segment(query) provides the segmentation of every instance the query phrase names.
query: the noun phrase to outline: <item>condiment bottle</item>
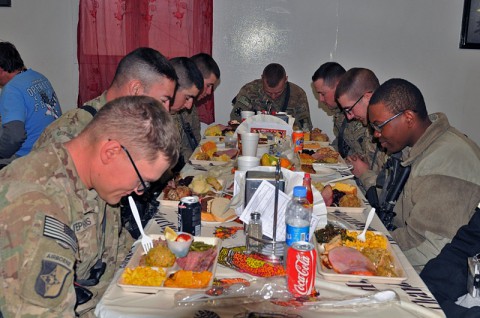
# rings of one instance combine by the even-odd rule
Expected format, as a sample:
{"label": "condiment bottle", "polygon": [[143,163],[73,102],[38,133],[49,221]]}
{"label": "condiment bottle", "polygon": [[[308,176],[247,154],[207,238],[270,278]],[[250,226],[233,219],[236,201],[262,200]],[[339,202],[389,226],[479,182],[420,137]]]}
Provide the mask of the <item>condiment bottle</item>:
{"label": "condiment bottle", "polygon": [[261,214],[258,212],[255,212],[251,213],[251,218],[248,227],[248,246],[256,248],[262,245],[260,241],[255,240],[250,238],[262,239],[262,227]]}
{"label": "condiment bottle", "polygon": [[313,205],[313,193],[311,183],[311,177],[309,173],[305,173],[304,175],[303,182],[303,186],[306,187],[307,191],[306,195],[306,199]]}

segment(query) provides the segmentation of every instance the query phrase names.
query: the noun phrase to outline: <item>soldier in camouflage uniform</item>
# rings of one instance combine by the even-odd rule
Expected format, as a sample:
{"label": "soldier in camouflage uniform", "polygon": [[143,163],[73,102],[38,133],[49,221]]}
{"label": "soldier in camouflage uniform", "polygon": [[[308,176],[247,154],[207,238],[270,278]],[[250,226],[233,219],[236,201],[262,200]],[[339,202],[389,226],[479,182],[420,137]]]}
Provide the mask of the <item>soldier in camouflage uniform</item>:
{"label": "soldier in camouflage uniform", "polygon": [[201,138],[200,129],[201,129],[196,106],[194,106],[194,101],[203,89],[204,85],[203,75],[193,61],[186,57],[177,57],[170,60],[176,72],[178,79],[178,83],[174,100],[170,108],[170,112],[174,118],[181,136],[181,155],[186,163],[189,159],[192,153],[197,146]]}
{"label": "soldier in camouflage uniform", "polygon": [[[79,135],[65,144],[53,143],[33,152],[27,156],[19,159],[0,172],[0,266],[1,270],[0,309],[2,317],[74,317],[76,312],[83,317],[93,317],[93,309],[111,280],[118,262],[119,236],[119,214],[105,212],[97,197],[111,205],[118,204],[121,198],[133,191],[140,195],[148,186],[147,182],[157,180],[178,158],[179,137],[172,118],[155,99],[144,96],[131,96],[117,99],[105,105]],[[75,309],[77,285],[73,283],[86,284],[93,295],[93,299]],[[92,269],[96,265],[106,263],[105,274],[95,275]]]}
{"label": "soldier in camouflage uniform", "polygon": [[335,99],[335,91],[338,83],[346,71],[338,62],[326,62],[319,67],[312,76],[313,85],[318,95],[319,101],[325,104],[330,111],[333,112],[333,130],[335,138],[331,144],[341,155],[344,158],[350,155],[364,152],[364,144],[366,127],[357,121],[349,121],[345,116],[342,110],[339,108]]}
{"label": "soldier in camouflage uniform", "polygon": [[[168,110],[174,94],[177,77],[172,65],[162,54],[152,48],[138,48],[125,56],[118,65],[115,76],[109,88],[101,95],[85,103],[83,108],[77,108],[68,111],[46,128],[36,142],[33,149],[43,148],[53,143],[66,142],[77,136],[91,121],[95,115],[107,102],[123,96],[146,95],[159,100],[164,108]],[[134,240],[128,231],[122,230],[118,239],[123,249],[119,248],[120,258],[124,260]],[[97,204],[109,214],[115,215],[120,213],[119,205],[111,206],[105,203],[100,197],[96,196]],[[85,306],[94,306],[97,304],[90,301]],[[135,230],[135,225],[127,224],[129,226]],[[112,272],[116,269],[112,268]]]}
{"label": "soldier in camouflage uniform", "polygon": [[[190,57],[202,74],[204,81],[203,89],[201,91],[195,103],[196,110],[194,115],[203,122],[209,123],[214,121],[214,116],[209,112],[213,112],[213,103],[209,97],[215,89],[220,79],[220,70],[218,65],[211,55],[204,53],[199,53]],[[191,121],[196,120],[194,116]],[[200,128],[198,131],[198,135],[200,135]]]}
{"label": "soldier in camouflage uniform", "polygon": [[377,141],[373,139],[371,132],[366,128],[368,124],[367,111],[369,100],[375,90],[379,87],[379,80],[371,70],[363,68],[352,68],[343,75],[336,88],[335,97],[340,107],[349,121],[356,121],[362,124],[364,128],[362,137],[362,130],[358,130],[354,134],[362,144],[363,151],[355,153],[346,158],[353,164],[353,168],[352,172],[360,181],[364,191],[375,185],[376,176],[377,176],[387,158],[385,152],[379,148]]}
{"label": "soldier in camouflage uniform", "polygon": [[271,63],[265,68],[262,74],[262,78],[253,81],[244,85],[232,102],[233,106],[230,116],[230,120],[241,120],[241,111],[283,112],[285,112],[295,118],[294,125],[296,129],[312,129],[312,125],[307,97],[305,91],[295,84],[288,82],[288,77],[282,65],[275,63]]}
{"label": "soldier in camouflage uniform", "polygon": [[88,101],[84,105],[92,106],[93,110],[82,108],[72,109],[65,113],[59,118],[47,127],[38,139],[33,149],[39,148],[54,142],[64,142],[69,140],[78,135],[83,128],[92,120],[92,115],[108,102],[116,98],[124,96],[143,95],[149,96],[155,98],[160,101],[168,111],[174,94],[177,77],[175,71],[170,63],[162,54],[155,50],[150,48],[138,48],[127,55],[121,60],[117,68],[115,76],[109,88],[101,95],[92,100]]}

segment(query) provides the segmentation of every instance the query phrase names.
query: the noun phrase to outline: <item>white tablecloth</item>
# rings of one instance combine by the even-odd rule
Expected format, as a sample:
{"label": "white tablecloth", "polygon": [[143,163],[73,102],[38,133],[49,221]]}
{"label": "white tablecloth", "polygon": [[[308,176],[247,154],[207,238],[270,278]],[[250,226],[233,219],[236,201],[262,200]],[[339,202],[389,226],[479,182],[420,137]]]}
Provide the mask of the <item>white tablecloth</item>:
{"label": "white tablecloth", "polygon": [[[105,318],[142,317],[194,317],[199,310],[210,310],[222,317],[244,317],[244,313],[248,311],[284,313],[296,314],[302,317],[377,317],[444,317],[443,313],[428,289],[395,243],[391,241],[392,246],[406,272],[407,280],[401,283],[387,284],[373,284],[367,281],[336,282],[326,281],[317,271],[316,288],[320,293],[321,298],[336,299],[370,294],[375,291],[388,289],[396,292],[400,300],[386,304],[353,308],[329,309],[312,309],[286,307],[275,305],[269,301],[247,304],[229,304],[228,306],[176,307],[174,301],[174,292],[166,291],[161,291],[155,294],[144,294],[127,292],[117,285],[117,278],[122,274],[120,270],[97,306],[95,313],[99,317]],[[146,229],[148,234],[161,234],[165,225],[177,226],[177,212],[175,207],[165,206],[160,206],[158,215],[151,220]],[[354,213],[334,212],[335,216],[349,223],[358,229],[362,229],[369,207],[362,213]],[[215,277],[244,277],[248,279],[253,279],[253,277],[222,266],[218,264]],[[244,245],[246,239],[241,229],[232,238],[224,240],[221,246],[230,247]],[[375,217],[371,226],[374,230],[388,233],[379,219]],[[202,236],[213,236],[215,225],[203,226],[202,227]],[[238,223],[230,222],[223,226],[239,226]]]}

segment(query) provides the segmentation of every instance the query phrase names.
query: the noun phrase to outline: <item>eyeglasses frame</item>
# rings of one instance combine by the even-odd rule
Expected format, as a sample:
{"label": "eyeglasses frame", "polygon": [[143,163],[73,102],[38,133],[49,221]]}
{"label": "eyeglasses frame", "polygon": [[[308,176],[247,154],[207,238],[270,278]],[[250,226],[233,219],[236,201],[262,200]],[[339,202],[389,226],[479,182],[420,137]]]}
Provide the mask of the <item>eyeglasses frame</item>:
{"label": "eyeglasses frame", "polygon": [[396,118],[405,113],[405,110],[402,111],[394,115],[388,119],[378,125],[377,125],[372,122],[369,123],[373,130],[377,132],[381,133],[384,126],[395,119]]}
{"label": "eyeglasses frame", "polygon": [[150,182],[148,182],[144,181],[140,174],[138,169],[132,157],[126,147],[122,145],[120,145],[127,155],[134,169],[137,174],[143,188],[139,188],[141,187],[139,185],[136,189],[136,191],[140,193],[144,193],[146,191],[150,188]]}
{"label": "eyeglasses frame", "polygon": [[360,101],[365,95],[367,93],[372,92],[370,91],[368,92],[366,92],[360,96],[356,102],[351,106],[350,107],[346,107],[342,109],[345,115],[347,115],[351,113],[353,109]]}

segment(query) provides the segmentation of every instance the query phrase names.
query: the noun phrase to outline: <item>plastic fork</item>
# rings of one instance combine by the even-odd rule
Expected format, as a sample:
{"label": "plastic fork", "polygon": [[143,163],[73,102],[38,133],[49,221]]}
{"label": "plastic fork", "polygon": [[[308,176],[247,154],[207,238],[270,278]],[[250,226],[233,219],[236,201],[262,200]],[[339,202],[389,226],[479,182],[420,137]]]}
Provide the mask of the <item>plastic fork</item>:
{"label": "plastic fork", "polygon": [[357,237],[358,240],[364,242],[366,241],[366,233],[372,221],[375,214],[375,208],[371,208],[371,209],[367,217],[367,218],[363,232],[359,235]]}
{"label": "plastic fork", "polygon": [[146,254],[151,248],[153,248],[153,242],[152,238],[151,238],[145,234],[141,221],[139,213],[136,205],[131,195],[130,197],[129,195],[128,199],[131,210],[135,220],[138,228],[141,234],[141,240],[142,246]]}

